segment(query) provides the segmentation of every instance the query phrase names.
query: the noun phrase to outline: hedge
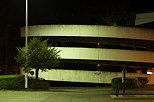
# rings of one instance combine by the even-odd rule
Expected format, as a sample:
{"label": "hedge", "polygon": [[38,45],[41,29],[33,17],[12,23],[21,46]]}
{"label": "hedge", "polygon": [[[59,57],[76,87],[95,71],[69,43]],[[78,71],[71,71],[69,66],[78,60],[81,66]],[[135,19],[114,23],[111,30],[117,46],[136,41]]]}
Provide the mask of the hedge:
{"label": "hedge", "polygon": [[146,84],[150,81],[148,81],[148,78],[144,77],[138,77],[138,81],[141,83],[141,87],[142,86]]}
{"label": "hedge", "polygon": [[[25,76],[21,75],[23,76],[19,75],[0,75],[0,89],[24,89],[25,85]],[[40,80],[33,79],[35,78],[28,77],[28,88],[35,89],[47,89],[49,88],[49,84],[48,81],[45,80],[41,78],[38,79]]]}
{"label": "hedge", "polygon": [[0,78],[0,89],[19,89],[24,88],[24,76],[16,75],[1,75]]}
{"label": "hedge", "polygon": [[45,80],[31,80],[30,78],[29,83],[29,88],[34,89],[48,89],[49,87],[49,82]]}
{"label": "hedge", "polygon": [[50,85],[49,82],[41,78],[40,77],[37,81],[35,78],[31,77],[29,77],[29,84],[28,82],[29,88],[34,89],[48,89]]}
{"label": "hedge", "polygon": [[[125,81],[125,88],[128,89],[137,88],[142,86],[146,84],[147,82],[148,84],[148,78],[142,77],[127,77]],[[111,84],[112,84],[112,88],[115,89],[116,89],[117,85],[121,90],[123,88],[122,79],[122,77],[116,77],[118,78],[113,78]]]}

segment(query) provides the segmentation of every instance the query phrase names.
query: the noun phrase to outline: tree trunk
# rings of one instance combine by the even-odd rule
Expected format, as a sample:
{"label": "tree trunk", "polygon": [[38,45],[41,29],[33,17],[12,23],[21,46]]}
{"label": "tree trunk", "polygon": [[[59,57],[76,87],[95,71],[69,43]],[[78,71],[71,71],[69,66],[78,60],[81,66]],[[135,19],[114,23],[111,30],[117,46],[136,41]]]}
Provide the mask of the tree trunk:
{"label": "tree trunk", "polygon": [[36,80],[38,80],[39,69],[36,69]]}

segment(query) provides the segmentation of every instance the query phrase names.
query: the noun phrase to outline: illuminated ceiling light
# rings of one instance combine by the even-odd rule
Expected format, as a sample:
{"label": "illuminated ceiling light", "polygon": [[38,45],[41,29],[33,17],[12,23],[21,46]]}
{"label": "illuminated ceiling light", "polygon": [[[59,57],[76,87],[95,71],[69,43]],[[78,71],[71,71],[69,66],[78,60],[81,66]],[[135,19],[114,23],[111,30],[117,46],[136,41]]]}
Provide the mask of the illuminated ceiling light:
{"label": "illuminated ceiling light", "polygon": [[100,44],[98,41],[97,45],[99,46]]}
{"label": "illuminated ceiling light", "polygon": [[101,64],[97,64],[98,68],[100,65]]}
{"label": "illuminated ceiling light", "polygon": [[151,72],[147,72],[147,74],[154,74]]}

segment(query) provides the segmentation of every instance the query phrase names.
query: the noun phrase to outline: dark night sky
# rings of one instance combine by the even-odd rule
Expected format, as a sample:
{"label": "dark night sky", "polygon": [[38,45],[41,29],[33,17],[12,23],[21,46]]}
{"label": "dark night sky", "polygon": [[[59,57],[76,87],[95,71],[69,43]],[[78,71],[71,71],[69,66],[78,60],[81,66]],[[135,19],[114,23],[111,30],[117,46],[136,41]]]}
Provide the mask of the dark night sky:
{"label": "dark night sky", "polygon": [[[109,15],[113,15],[113,19],[115,17],[119,17],[127,15],[127,13],[132,12],[147,12],[154,11],[153,7],[153,3],[152,0],[99,0],[92,0],[94,1],[86,0],[35,0],[28,0],[29,2],[29,25],[44,24],[102,24],[103,17],[108,17]],[[26,25],[25,24],[25,1],[27,0],[0,0],[0,69],[6,68],[8,66],[12,67],[15,63],[16,65],[14,58],[16,55],[16,47],[20,45],[21,41],[20,40],[20,31],[19,33],[20,28],[18,27]]]}
{"label": "dark night sky", "polygon": [[[152,3],[153,4],[151,0],[146,0],[149,2],[138,0],[92,0],[94,1],[86,0],[70,0],[72,1],[64,0],[29,0],[29,24],[85,24],[89,22],[92,22],[88,24],[93,24],[98,21],[94,21],[98,18],[96,17],[107,15],[113,12],[117,12],[118,11],[117,15],[124,11],[125,12],[145,12],[154,11],[153,7]],[[1,20],[5,23],[14,24],[24,25],[25,21],[25,0],[1,0],[1,5],[0,10],[2,11],[1,16],[2,16]]]}

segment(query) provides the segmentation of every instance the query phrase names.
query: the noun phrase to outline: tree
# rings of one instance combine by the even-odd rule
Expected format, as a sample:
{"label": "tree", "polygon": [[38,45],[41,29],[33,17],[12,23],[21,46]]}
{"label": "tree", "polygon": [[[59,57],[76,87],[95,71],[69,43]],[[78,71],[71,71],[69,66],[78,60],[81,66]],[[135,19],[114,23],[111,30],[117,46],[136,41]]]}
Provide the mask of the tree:
{"label": "tree", "polygon": [[34,37],[33,40],[32,38],[28,44],[27,50],[24,49],[20,47],[17,47],[18,54],[16,58],[15,58],[17,62],[19,62],[24,69],[25,72],[29,72],[33,69],[35,69],[36,79],[38,79],[39,70],[46,71],[46,69],[51,69],[58,66],[59,64],[60,55],[59,54],[60,50],[59,50],[54,47],[52,47],[49,45],[47,43],[48,40],[43,40],[45,41],[41,42],[41,38],[39,37]]}

